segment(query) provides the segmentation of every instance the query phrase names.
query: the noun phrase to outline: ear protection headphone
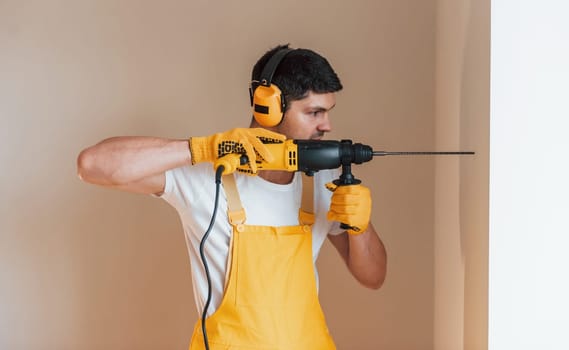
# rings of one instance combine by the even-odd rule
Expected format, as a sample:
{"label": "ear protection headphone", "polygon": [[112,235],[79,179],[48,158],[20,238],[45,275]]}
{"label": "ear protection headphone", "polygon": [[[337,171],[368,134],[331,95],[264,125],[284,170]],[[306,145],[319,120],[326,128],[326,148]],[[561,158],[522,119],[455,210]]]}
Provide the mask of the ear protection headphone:
{"label": "ear protection headphone", "polygon": [[277,51],[269,60],[263,69],[259,81],[252,81],[249,89],[251,102],[253,109],[253,115],[255,119],[261,126],[270,127],[275,126],[281,123],[283,117],[286,104],[284,97],[279,87],[272,83],[273,76],[279,64],[288,53],[293,50],[288,48]]}

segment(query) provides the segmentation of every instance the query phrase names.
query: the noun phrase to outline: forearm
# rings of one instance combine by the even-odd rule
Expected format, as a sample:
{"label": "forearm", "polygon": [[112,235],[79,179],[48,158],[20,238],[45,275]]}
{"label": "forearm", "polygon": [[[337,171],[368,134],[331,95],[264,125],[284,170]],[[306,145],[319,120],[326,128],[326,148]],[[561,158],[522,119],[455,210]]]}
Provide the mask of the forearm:
{"label": "forearm", "polygon": [[167,170],[190,163],[190,156],[187,140],[176,140],[152,137],[126,136],[124,137],[115,137],[107,139],[82,151],[77,160],[77,169],[79,177],[87,182],[105,186],[120,185],[135,182],[148,177],[165,172]]}
{"label": "forearm", "polygon": [[346,258],[346,262],[350,271],[359,282],[369,288],[376,289],[380,288],[385,280],[386,272],[387,256],[385,248],[378,235],[371,224],[364,233],[357,235],[348,235],[348,253]]}
{"label": "forearm", "polygon": [[381,287],[385,279],[386,273],[387,256],[385,248],[381,240],[372,225],[370,224],[365,232],[358,235],[350,235],[346,232],[339,235],[329,235],[328,238],[335,247],[343,259],[352,275],[363,285],[372,289],[377,289]]}

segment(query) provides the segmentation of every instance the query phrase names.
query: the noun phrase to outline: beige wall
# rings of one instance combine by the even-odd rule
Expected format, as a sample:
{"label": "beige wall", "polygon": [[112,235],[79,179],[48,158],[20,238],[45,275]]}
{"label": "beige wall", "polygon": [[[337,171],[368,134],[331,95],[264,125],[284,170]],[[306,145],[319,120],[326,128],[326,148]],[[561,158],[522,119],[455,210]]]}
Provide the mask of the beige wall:
{"label": "beige wall", "polygon": [[[0,5],[0,161],[2,171],[0,189],[0,349],[186,349],[196,313],[193,302],[190,271],[183,235],[175,212],[162,201],[149,197],[116,192],[81,183],[75,176],[75,158],[80,149],[111,135],[152,135],[176,138],[205,134],[249,123],[247,87],[250,66],[261,53],[278,43],[290,42],[294,47],[311,47],[327,56],[343,80],[345,90],[338,97],[331,139],[350,138],[382,150],[428,150],[438,147],[475,147],[478,152],[484,150],[462,123],[474,120],[466,114],[444,131],[434,109],[442,109],[440,97],[435,100],[435,69],[435,64],[436,4],[434,0],[344,1],[227,1],[214,5],[207,1],[1,1]],[[340,349],[433,349],[435,331],[435,286],[442,276],[435,277],[435,227],[449,226],[449,234],[455,234],[459,213],[462,225],[474,219],[466,205],[447,214],[439,196],[450,196],[450,208],[466,190],[462,181],[471,181],[457,161],[407,158],[382,158],[355,168],[355,172],[373,190],[374,220],[390,253],[387,284],[379,291],[366,290],[356,284],[328,243],[318,263],[321,275],[321,297],[331,329]],[[441,176],[446,176],[446,166],[451,174],[452,193],[440,194]],[[449,258],[457,259],[459,240],[454,236]],[[450,139],[435,140],[435,132],[444,134]],[[459,74],[459,62],[450,74]],[[439,219],[444,214],[450,222]]]}

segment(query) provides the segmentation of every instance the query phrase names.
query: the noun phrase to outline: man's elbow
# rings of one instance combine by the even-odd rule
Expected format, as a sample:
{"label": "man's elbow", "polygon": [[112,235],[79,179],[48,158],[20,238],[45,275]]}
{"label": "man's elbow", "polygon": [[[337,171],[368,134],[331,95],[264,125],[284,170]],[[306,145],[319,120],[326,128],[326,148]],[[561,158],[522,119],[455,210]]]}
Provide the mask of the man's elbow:
{"label": "man's elbow", "polygon": [[96,169],[96,162],[95,157],[92,153],[92,151],[88,148],[82,151],[81,151],[77,158],[77,176],[83,181],[89,183],[96,183],[96,175],[95,177]]}
{"label": "man's elbow", "polygon": [[362,271],[361,270],[359,274],[352,270],[353,275],[354,275],[360,284],[367,288],[374,290],[380,289],[383,285],[386,278],[387,266],[385,261],[376,265],[372,269],[368,269],[366,272]]}
{"label": "man's elbow", "polygon": [[380,289],[383,285],[385,281],[385,273],[381,273],[383,274],[379,274],[376,276],[371,277],[365,280],[360,280],[360,283],[367,288],[374,290],[376,290]]}

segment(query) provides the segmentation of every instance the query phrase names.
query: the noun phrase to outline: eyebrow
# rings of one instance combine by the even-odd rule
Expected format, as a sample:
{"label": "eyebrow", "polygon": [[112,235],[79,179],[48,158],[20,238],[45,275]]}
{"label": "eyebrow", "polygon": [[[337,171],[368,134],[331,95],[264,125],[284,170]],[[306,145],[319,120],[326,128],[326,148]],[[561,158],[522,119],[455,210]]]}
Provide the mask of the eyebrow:
{"label": "eyebrow", "polygon": [[307,110],[314,111],[328,111],[333,109],[336,105],[337,104],[334,104],[328,109],[324,107],[320,106],[309,106],[308,105]]}

